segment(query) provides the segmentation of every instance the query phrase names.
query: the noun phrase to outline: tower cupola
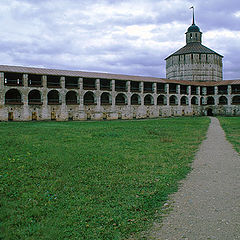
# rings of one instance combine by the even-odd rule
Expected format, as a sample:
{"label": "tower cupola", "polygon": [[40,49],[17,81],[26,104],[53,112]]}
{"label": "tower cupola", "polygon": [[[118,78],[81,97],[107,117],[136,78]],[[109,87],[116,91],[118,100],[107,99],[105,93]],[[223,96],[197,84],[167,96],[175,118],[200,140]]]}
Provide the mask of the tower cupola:
{"label": "tower cupola", "polygon": [[201,32],[199,27],[196,24],[195,26],[194,11],[194,7],[190,7],[193,9],[193,20],[192,24],[188,29],[186,33],[186,43],[189,44],[187,43],[197,42],[201,43],[202,41],[202,32]]}

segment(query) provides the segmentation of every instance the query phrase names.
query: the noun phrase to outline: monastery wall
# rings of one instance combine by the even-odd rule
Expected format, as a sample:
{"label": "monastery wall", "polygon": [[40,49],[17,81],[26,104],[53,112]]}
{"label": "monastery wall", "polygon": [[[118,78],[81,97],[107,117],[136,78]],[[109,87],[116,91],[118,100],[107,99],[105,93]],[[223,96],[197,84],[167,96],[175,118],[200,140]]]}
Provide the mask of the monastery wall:
{"label": "monastery wall", "polygon": [[240,85],[227,85],[223,90],[221,86],[196,86],[170,83],[124,81],[116,80],[103,80],[109,81],[109,85],[103,89],[102,83],[103,79],[85,79],[78,76],[76,85],[66,87],[66,77],[59,75],[59,87],[48,86],[48,81],[51,77],[43,75],[39,86],[33,86],[29,83],[28,74],[23,74],[22,82],[9,85],[4,76],[4,73],[0,73],[0,121],[7,121],[11,120],[16,121],[49,120],[63,121],[74,120],[134,119],[165,117],[176,116],[188,116],[217,115],[240,116]]}

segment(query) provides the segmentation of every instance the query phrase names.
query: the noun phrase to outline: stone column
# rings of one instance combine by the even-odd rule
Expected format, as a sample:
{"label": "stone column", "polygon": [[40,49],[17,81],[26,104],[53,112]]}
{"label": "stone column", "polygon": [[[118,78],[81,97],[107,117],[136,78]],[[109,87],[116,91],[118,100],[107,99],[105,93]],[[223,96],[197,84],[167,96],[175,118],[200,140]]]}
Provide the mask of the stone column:
{"label": "stone column", "polygon": [[112,80],[111,83],[112,87],[112,91],[115,91],[115,80]]}
{"label": "stone column", "polygon": [[218,95],[218,87],[216,86],[214,86],[214,95]]}
{"label": "stone column", "polygon": [[4,105],[5,98],[4,89],[4,74],[2,71],[0,74],[0,105]]}
{"label": "stone column", "polygon": [[131,90],[130,86],[131,87],[130,81],[127,81],[126,85],[127,83],[127,92],[130,92]]}
{"label": "stone column", "polygon": [[61,88],[65,88],[65,78],[66,77],[62,76],[60,78],[60,84]]}
{"label": "stone column", "polygon": [[231,106],[232,101],[232,97],[231,94],[232,90],[231,85],[228,85],[227,91],[228,97],[227,95],[228,102],[228,106]]}
{"label": "stone column", "polygon": [[44,75],[42,77],[42,84],[43,88],[47,88],[47,77],[48,76]]}
{"label": "stone column", "polygon": [[165,84],[165,90],[166,94],[169,94],[169,84]]}
{"label": "stone column", "polygon": [[24,87],[28,87],[28,74],[23,74],[23,85]]}
{"label": "stone column", "polygon": [[96,94],[96,97],[97,109],[100,109],[101,102],[99,101],[101,101],[100,96],[100,94]]}
{"label": "stone column", "polygon": [[179,94],[180,94],[180,85],[176,85],[176,93]]}
{"label": "stone column", "polygon": [[202,95],[206,96],[207,92],[207,88],[205,87],[202,88],[202,92],[203,94]]}
{"label": "stone column", "polygon": [[199,95],[201,94],[200,87],[201,86],[197,86],[196,90],[196,94]]}
{"label": "stone column", "polygon": [[188,105],[191,106],[191,86],[187,86],[188,102]]}
{"label": "stone column", "polygon": [[100,90],[100,79],[96,79],[96,89],[99,90]]}
{"label": "stone column", "polygon": [[153,87],[152,85],[153,89],[153,93],[156,94],[157,92],[157,83],[153,83]]}
{"label": "stone column", "polygon": [[78,78],[78,88],[81,90],[83,90],[83,78]]}
{"label": "stone column", "polygon": [[232,91],[231,85],[228,85],[227,94],[230,95],[231,95],[231,91]]}
{"label": "stone column", "polygon": [[142,95],[143,93],[144,87],[144,83],[142,82],[140,82],[140,91]]}

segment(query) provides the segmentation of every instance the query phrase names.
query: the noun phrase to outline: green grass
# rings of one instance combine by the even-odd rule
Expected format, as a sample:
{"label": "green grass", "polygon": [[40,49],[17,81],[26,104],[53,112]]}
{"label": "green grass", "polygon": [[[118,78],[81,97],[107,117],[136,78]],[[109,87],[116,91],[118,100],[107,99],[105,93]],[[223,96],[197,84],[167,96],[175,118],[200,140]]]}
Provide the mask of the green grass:
{"label": "green grass", "polygon": [[156,210],[160,209],[169,194],[177,190],[177,182],[186,176],[191,169],[190,164],[199,145],[205,136],[209,122],[209,118],[178,118],[142,121],[71,122],[24,122],[0,123],[0,156],[1,160],[0,187],[0,199],[1,207],[0,211],[1,231],[0,239],[89,239],[93,240],[102,239],[123,239],[147,229],[153,221]]}
{"label": "green grass", "polygon": [[227,139],[231,142],[238,153],[240,153],[240,117],[218,117],[219,121],[220,121],[221,125],[224,130],[226,134]]}

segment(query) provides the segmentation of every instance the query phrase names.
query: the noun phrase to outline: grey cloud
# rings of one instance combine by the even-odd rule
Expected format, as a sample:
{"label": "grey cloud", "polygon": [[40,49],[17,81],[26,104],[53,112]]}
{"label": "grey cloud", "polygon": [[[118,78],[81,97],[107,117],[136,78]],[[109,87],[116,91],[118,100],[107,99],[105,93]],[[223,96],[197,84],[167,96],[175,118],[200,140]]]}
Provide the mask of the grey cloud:
{"label": "grey cloud", "polygon": [[[9,12],[1,18],[10,25],[5,30],[4,34],[8,40],[0,39],[2,55],[7,55],[13,64],[32,66],[40,66],[56,68],[108,72],[139,75],[165,77],[165,63],[164,58],[181,47],[185,45],[185,31],[191,23],[191,12],[188,8],[193,4],[196,8],[196,22],[203,32],[225,28],[231,30],[240,30],[240,18],[236,18],[233,14],[240,9],[239,3],[234,0],[196,0],[192,2],[185,0],[176,2],[175,0],[159,1],[128,0],[124,1],[106,0],[88,0],[84,1],[66,0],[14,0]],[[239,41],[233,43],[223,39],[216,39],[213,46],[213,50],[222,49],[225,53],[225,79],[240,78],[240,70],[237,65],[240,59]],[[142,41],[142,46],[135,46],[141,36],[129,34],[123,31],[129,26],[135,25],[143,27],[150,24],[155,26],[151,32],[153,42],[164,44],[157,47],[149,46]],[[110,6],[116,9],[116,13],[111,15],[100,13],[100,17],[91,13],[99,6]],[[134,10],[141,4],[146,4],[145,14],[134,14]],[[132,10],[125,14],[123,6],[130,6]],[[9,6],[8,1],[2,0],[0,6]],[[22,2],[28,4],[26,8],[20,6]],[[164,24],[170,24],[170,28],[163,28]],[[1,64],[6,64],[2,58]],[[14,3],[19,3],[15,8]],[[120,12],[117,8],[123,8]]]}

